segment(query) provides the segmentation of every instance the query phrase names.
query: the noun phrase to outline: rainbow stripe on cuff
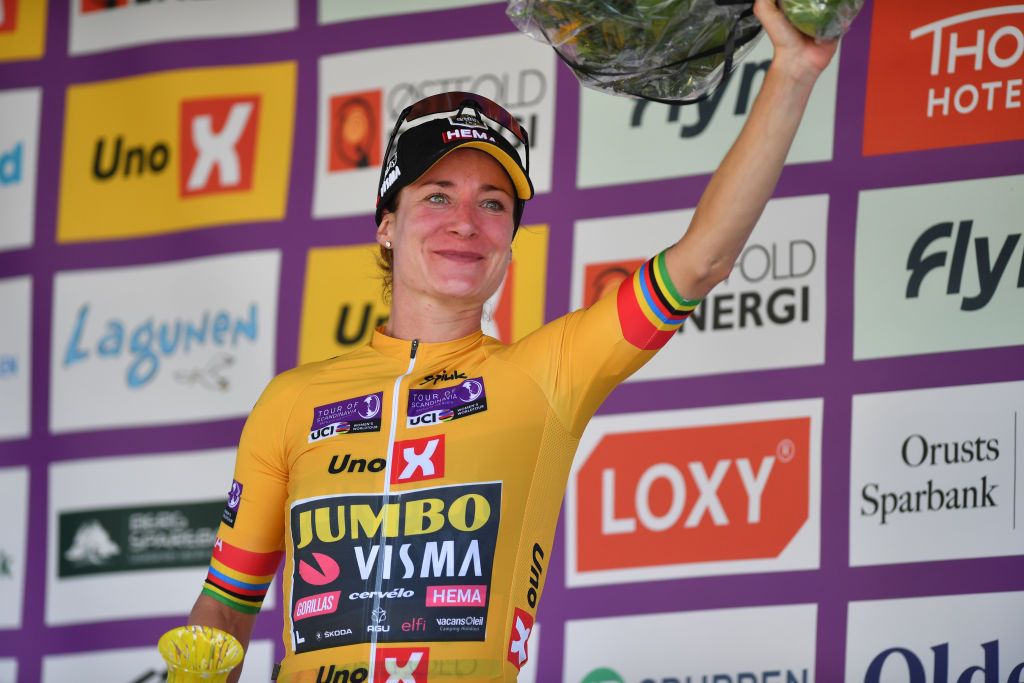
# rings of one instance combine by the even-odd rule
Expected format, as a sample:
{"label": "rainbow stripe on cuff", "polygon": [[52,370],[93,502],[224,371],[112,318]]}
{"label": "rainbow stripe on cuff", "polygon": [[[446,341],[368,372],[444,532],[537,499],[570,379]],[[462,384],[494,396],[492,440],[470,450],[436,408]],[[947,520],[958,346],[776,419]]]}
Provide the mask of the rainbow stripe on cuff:
{"label": "rainbow stripe on cuff", "polygon": [[214,547],[209,570],[202,592],[218,601],[243,613],[252,614],[258,613],[280,561],[283,552],[258,553],[247,551],[229,544],[218,537]]}
{"label": "rainbow stripe on cuff", "polygon": [[669,276],[665,263],[665,252],[663,251],[640,267],[631,278],[623,281],[618,290],[617,303],[620,325],[624,338],[637,348],[648,350],[656,350],[663,347],[683,322],[699,304],[700,300],[687,300],[679,294]]}

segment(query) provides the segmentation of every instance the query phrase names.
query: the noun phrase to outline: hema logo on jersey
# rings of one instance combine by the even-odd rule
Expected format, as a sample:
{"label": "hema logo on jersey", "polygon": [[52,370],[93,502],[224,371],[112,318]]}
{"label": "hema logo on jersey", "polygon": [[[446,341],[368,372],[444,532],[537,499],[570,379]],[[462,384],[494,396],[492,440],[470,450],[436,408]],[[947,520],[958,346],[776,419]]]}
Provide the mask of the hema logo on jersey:
{"label": "hema logo on jersey", "polygon": [[[163,72],[105,82],[72,86],[68,92],[58,233],[60,242],[147,235],[217,224],[276,219],[283,216],[290,162],[290,133],[294,110],[294,63]],[[111,102],[120,103],[112,111]]]}
{"label": "hema logo on jersey", "polygon": [[854,356],[858,359],[1013,345],[1024,342],[1024,317],[1018,315],[1024,300],[1024,231],[1011,217],[1024,210],[1024,176],[1003,177],[861,192],[857,234]]}
{"label": "hema logo on jersey", "polygon": [[951,4],[914,0],[882,4],[874,11],[865,118],[864,154],[872,155],[1012,140],[1024,138],[1019,122],[1024,102],[1024,7],[1002,0],[966,0]]}
{"label": "hema logo on jersey", "polygon": [[1015,683],[1024,679],[1024,643],[1020,636],[1024,627],[1024,593],[1010,592],[857,602],[851,602],[848,611],[846,680],[880,683],[897,680],[912,683]]}
{"label": "hema logo on jersey", "polygon": [[[531,177],[538,194],[550,191],[555,89],[555,55],[545,46],[522,40],[517,33],[365,50],[320,58],[320,88],[314,217],[365,214],[377,192],[379,165],[387,137],[403,109],[424,97],[447,91],[472,91],[497,102],[518,118],[530,134]],[[380,69],[380,63],[402,64],[401,70]]]}
{"label": "hema logo on jersey", "polygon": [[53,393],[50,427],[57,432],[119,425],[167,424],[198,419],[204,420],[246,414],[272,374],[280,254],[275,251],[262,251],[144,266],[58,273],[55,279],[54,331],[51,360]]}
{"label": "hema logo on jersey", "polygon": [[641,419],[616,417],[594,420],[584,436],[570,480],[568,505],[569,585],[588,585],[624,581],[817,567],[818,557],[818,418],[821,402],[806,401],[789,404],[765,404],[714,410],[655,413]]}
{"label": "hema logo on jersey", "polygon": [[1020,440],[1018,416],[1024,414],[1024,382],[1007,382],[853,396],[850,496],[850,564],[856,566],[1024,554],[1024,528],[1016,522],[1016,510],[1024,507],[1024,482],[1015,470]]}

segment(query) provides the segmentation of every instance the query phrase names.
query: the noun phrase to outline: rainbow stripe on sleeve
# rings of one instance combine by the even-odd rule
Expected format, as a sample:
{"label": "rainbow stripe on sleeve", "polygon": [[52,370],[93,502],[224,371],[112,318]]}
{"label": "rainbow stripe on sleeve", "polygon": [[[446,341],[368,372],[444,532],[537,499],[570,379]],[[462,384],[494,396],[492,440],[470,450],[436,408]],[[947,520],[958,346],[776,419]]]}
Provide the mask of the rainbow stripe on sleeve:
{"label": "rainbow stripe on sleeve", "polygon": [[624,338],[637,348],[648,350],[656,350],[664,346],[683,322],[699,304],[700,300],[687,300],[679,294],[670,278],[665,265],[665,252],[661,252],[638,269],[631,278],[623,281],[619,287],[617,297],[619,321]]}
{"label": "rainbow stripe on sleeve", "polygon": [[211,563],[202,593],[234,609],[249,614],[258,613],[280,561],[283,552],[257,553],[247,551],[229,544],[218,537],[214,547]]}

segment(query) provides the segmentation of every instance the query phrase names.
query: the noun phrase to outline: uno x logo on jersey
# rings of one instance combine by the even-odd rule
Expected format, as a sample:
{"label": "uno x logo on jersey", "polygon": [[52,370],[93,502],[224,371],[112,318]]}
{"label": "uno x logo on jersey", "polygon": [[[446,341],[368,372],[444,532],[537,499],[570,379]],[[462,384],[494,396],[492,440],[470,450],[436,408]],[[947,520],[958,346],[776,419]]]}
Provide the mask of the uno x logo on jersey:
{"label": "uno x logo on jersey", "polygon": [[533,617],[522,609],[516,608],[513,619],[507,656],[508,659],[519,671],[528,660],[527,642],[532,631],[534,622]]}
{"label": "uno x logo on jersey", "polygon": [[443,477],[445,461],[445,434],[436,436],[395,442],[392,453],[391,483],[395,484],[421,481]]}
{"label": "uno x logo on jersey", "polygon": [[378,648],[376,653],[374,683],[427,683],[429,663],[429,648]]}

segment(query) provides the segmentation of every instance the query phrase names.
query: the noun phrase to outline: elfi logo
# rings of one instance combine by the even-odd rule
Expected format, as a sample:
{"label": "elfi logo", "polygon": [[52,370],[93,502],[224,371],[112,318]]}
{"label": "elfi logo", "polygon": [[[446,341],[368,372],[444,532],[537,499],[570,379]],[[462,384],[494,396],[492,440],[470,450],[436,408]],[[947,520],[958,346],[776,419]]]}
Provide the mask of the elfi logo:
{"label": "elfi logo", "polygon": [[428,679],[429,659],[429,648],[379,648],[376,653],[374,683],[427,683]]}
{"label": "elfi logo", "polygon": [[411,440],[397,441],[394,445],[392,456],[391,483],[395,484],[421,481],[443,477],[445,461],[445,435],[441,435]]}
{"label": "elfi logo", "polygon": [[181,103],[181,143],[180,192],[183,197],[214,193],[248,190],[252,188],[259,108],[259,98],[255,96],[188,100]]}

